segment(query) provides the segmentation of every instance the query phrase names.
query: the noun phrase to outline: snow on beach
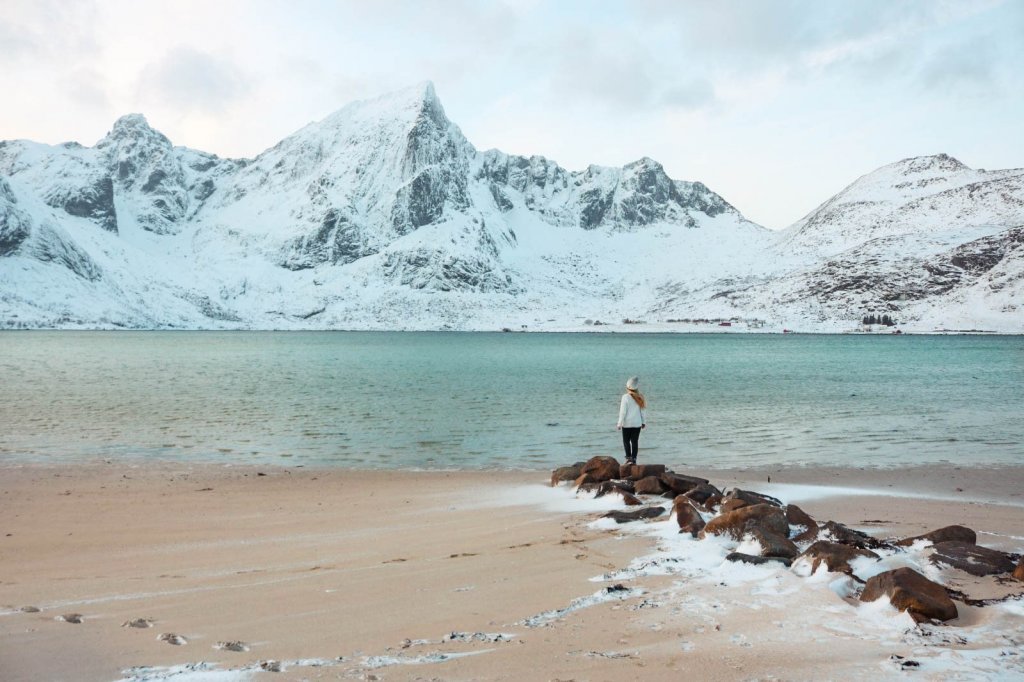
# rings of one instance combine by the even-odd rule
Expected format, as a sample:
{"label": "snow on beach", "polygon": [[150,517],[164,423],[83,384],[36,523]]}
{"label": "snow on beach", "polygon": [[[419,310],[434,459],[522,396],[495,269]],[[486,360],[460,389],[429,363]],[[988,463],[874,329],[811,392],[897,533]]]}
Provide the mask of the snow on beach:
{"label": "snow on beach", "polygon": [[[916,624],[908,613],[898,611],[885,597],[867,603],[856,600],[864,581],[886,571],[907,566],[939,584],[946,584],[945,571],[928,560],[932,543],[923,539],[901,550],[877,549],[880,559],[858,558],[851,561],[852,574],[830,572],[824,563],[814,571],[810,559],[798,558],[790,569],[778,562],[757,565],[726,560],[732,551],[758,556],[762,547],[748,535],[742,541],[713,535],[700,540],[680,531],[674,516],[667,513],[654,520],[621,524],[604,515],[589,522],[588,528],[621,535],[639,535],[655,542],[654,551],[635,558],[629,565],[591,578],[594,583],[617,586],[617,598],[641,600],[637,608],[670,614],[658,618],[653,628],[692,622],[694,635],[728,631],[730,642],[740,647],[777,648],[795,640],[815,646],[868,649],[864,660],[829,671],[828,675],[851,679],[894,678],[911,669],[927,675],[929,679],[989,679],[997,673],[1000,679],[1024,679],[1024,657],[1019,646],[1024,640],[1024,603],[1020,596],[981,607],[957,603],[961,617],[947,625]],[[526,487],[504,492],[495,503],[506,504],[516,500],[559,513],[574,512],[592,515],[621,507],[621,498],[614,494],[595,496],[564,485],[554,488]],[[891,490],[846,486],[779,484],[758,485],[757,491],[777,497],[785,504],[856,496],[875,497],[894,494]],[[900,497],[913,500],[940,500],[943,496],[900,491]],[[584,601],[591,606],[608,600],[607,586]],[[691,652],[697,645],[688,639],[679,646]],[[672,502],[660,500],[646,503],[668,508]],[[1013,551],[1024,552],[1024,542],[1018,542]],[[715,514],[701,513],[708,522]]]}
{"label": "snow on beach", "polygon": [[[931,565],[929,543],[921,541],[903,550],[879,548],[880,561],[854,560],[852,575],[811,570],[807,562],[755,566],[726,560],[732,551],[760,554],[753,539],[691,538],[667,512],[652,521],[617,524],[602,514],[623,509],[623,499],[612,493],[601,497],[540,483],[536,472],[369,472],[295,469],[285,470],[213,467],[127,468],[105,465],[6,469],[0,526],[8,530],[5,582],[0,583],[0,652],[11,680],[56,679],[76,670],[78,679],[195,682],[262,679],[276,669],[281,679],[348,677],[471,679],[529,678],[539,672],[547,679],[677,679],[687,671],[705,670],[705,679],[894,679],[910,670],[929,679],[1021,679],[1022,601],[1007,600],[982,607],[956,603],[960,616],[946,625],[918,624],[884,600],[859,603],[860,580],[897,566],[910,566],[975,598],[976,583]],[[816,519],[834,518],[879,535],[912,536],[943,523],[962,522],[978,530],[980,540],[1016,554],[1024,545],[1018,534],[1020,506],[960,503],[875,488],[870,478],[847,476],[830,487],[803,471],[805,484],[742,485],[802,505]],[[644,496],[644,507],[669,506],[663,497]],[[1020,474],[1015,468],[993,478],[1009,481]],[[102,655],[82,659],[83,646]]]}

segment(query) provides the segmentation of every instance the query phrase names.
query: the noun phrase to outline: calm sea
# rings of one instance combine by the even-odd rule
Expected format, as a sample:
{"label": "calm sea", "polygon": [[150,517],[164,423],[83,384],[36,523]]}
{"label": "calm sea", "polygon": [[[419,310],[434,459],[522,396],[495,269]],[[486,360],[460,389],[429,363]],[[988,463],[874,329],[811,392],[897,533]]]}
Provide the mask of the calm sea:
{"label": "calm sea", "polygon": [[4,460],[156,459],[372,468],[545,468],[608,453],[621,458],[621,442],[615,427],[619,397],[626,378],[636,373],[650,402],[648,428],[641,437],[641,460],[706,467],[812,463],[846,466],[886,466],[934,462],[965,464],[1024,464],[1024,336],[887,336],[282,332],[0,332],[0,457]]}

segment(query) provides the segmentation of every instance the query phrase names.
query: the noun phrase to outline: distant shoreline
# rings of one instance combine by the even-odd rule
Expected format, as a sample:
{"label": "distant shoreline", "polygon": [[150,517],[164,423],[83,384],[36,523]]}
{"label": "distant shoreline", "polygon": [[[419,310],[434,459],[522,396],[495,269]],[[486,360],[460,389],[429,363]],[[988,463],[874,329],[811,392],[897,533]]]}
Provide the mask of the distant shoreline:
{"label": "distant shoreline", "polygon": [[584,328],[529,329],[512,330],[498,329],[390,329],[334,328],[189,328],[163,327],[130,328],[122,327],[34,327],[28,328],[0,327],[0,332],[144,332],[283,333],[409,333],[491,334],[661,334],[687,335],[771,335],[854,336],[860,337],[886,336],[1024,336],[1024,331],[1012,331],[973,329],[962,330],[950,329],[930,330],[871,331],[851,330],[847,331],[765,330],[735,329],[725,330],[716,328],[684,330],[667,328],[642,325],[602,325],[602,329]]}

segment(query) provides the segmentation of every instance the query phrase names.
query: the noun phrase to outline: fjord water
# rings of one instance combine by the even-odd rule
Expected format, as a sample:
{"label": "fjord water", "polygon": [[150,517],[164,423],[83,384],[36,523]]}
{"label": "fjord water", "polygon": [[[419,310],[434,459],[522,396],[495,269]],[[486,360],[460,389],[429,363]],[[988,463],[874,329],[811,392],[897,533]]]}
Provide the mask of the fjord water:
{"label": "fjord water", "polygon": [[625,378],[637,374],[650,403],[647,429],[641,437],[640,460],[704,467],[809,464],[881,467],[936,462],[965,465],[1018,464],[1024,461],[1024,336],[869,336],[696,334],[574,334],[354,332],[100,332],[34,331],[0,333],[0,455],[4,460],[67,461],[90,459],[203,461],[371,468],[547,468],[606,453],[621,458],[621,441],[614,424]]}

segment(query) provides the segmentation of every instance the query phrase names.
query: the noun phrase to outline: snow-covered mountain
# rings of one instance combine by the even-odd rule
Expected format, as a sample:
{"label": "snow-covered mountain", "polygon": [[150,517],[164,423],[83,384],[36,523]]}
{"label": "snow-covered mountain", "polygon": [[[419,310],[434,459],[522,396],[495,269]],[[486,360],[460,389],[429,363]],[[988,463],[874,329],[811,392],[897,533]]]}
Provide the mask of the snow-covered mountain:
{"label": "snow-covered mountain", "polygon": [[632,319],[648,323],[628,328],[692,329],[680,319],[729,318],[770,328],[851,329],[866,313],[891,313],[911,328],[973,328],[1023,331],[1021,236],[1024,214],[1024,171],[975,171],[946,156],[907,159],[865,176],[781,234],[757,226],[702,183],[672,180],[659,163],[647,157],[619,168],[593,166],[572,172],[547,159],[476,150],[447,116],[431,84],[426,83],[369,101],[355,102],[290,136],[252,160],[232,160],[174,145],[137,114],[122,117],[93,148],[71,143],[53,146],[18,140],[0,143],[0,326],[93,327],[431,329],[571,329]]}

